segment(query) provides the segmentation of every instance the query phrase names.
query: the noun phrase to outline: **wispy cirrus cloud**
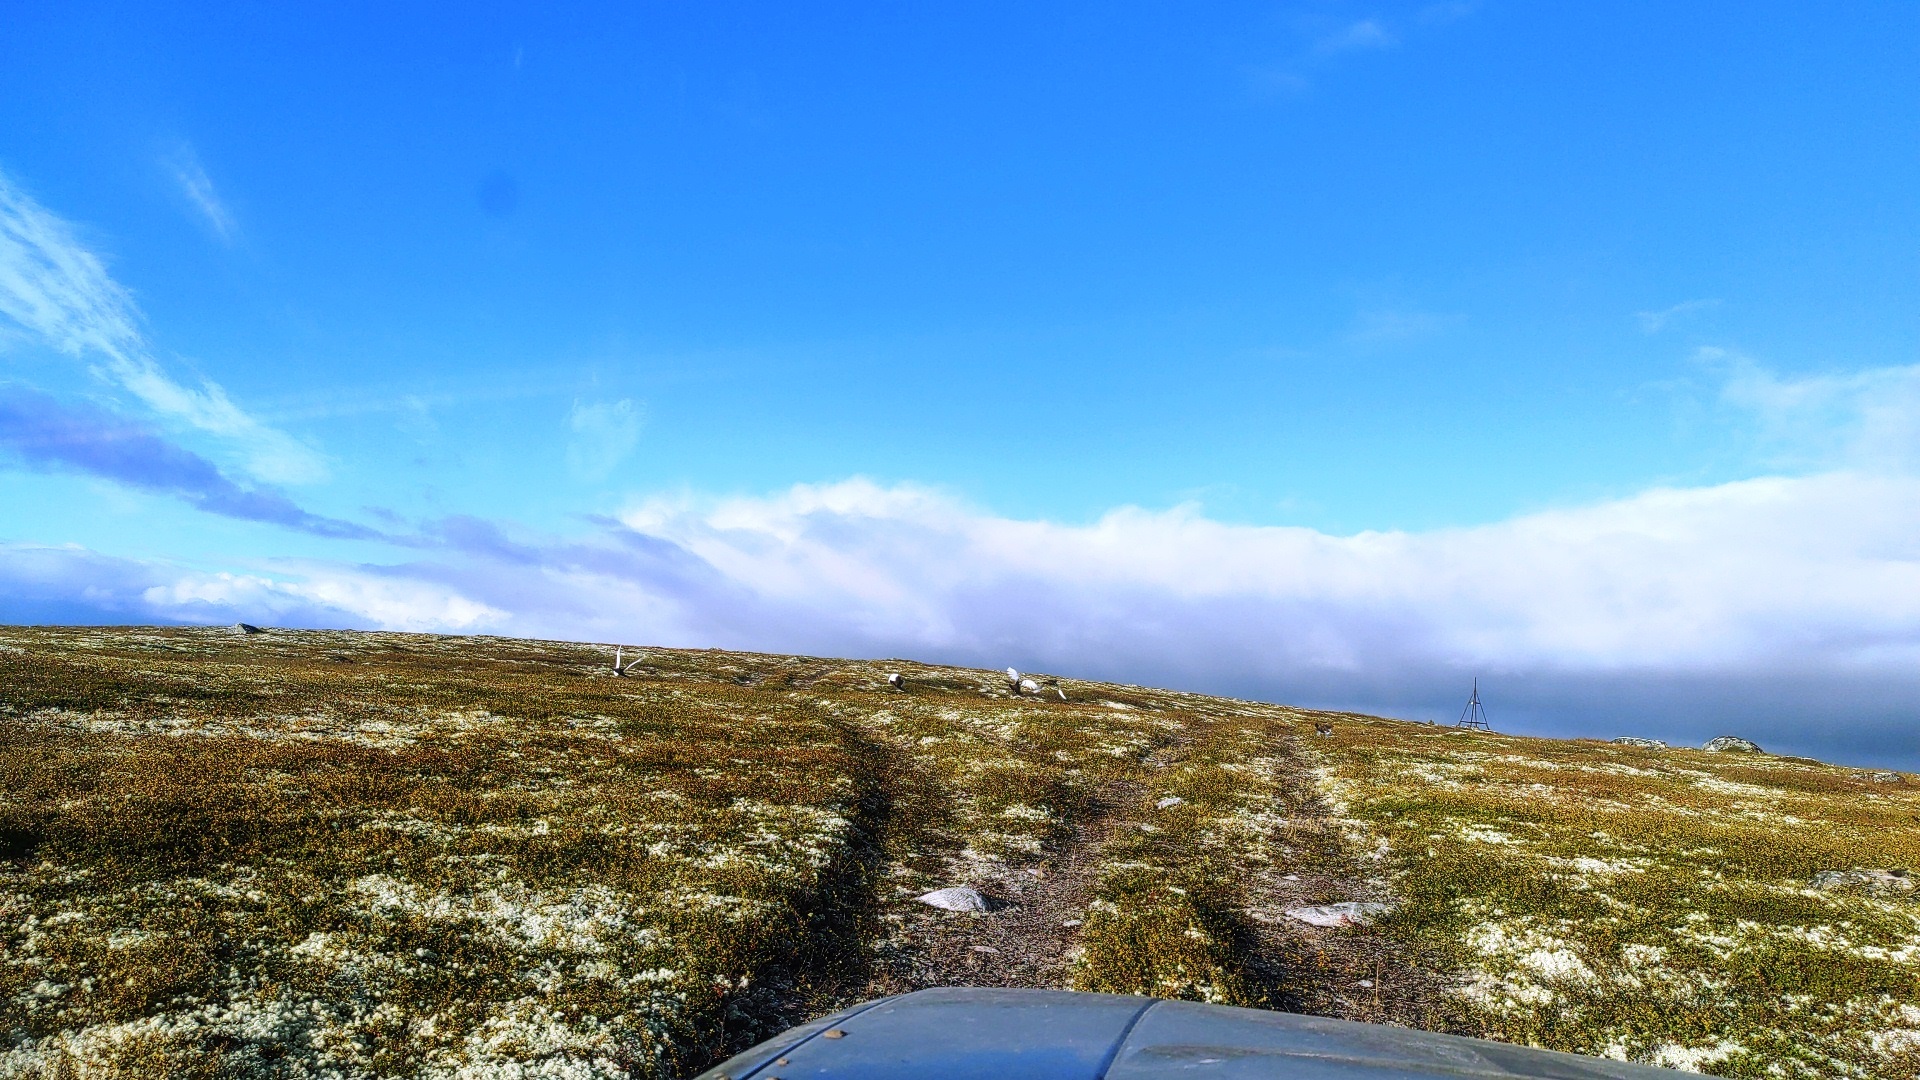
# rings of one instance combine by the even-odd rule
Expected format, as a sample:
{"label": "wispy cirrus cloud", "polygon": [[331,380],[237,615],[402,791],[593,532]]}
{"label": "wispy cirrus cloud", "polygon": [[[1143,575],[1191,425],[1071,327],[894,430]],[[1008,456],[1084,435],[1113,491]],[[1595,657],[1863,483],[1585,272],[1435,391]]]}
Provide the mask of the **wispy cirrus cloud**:
{"label": "wispy cirrus cloud", "polygon": [[1464,316],[1403,309],[1372,309],[1359,313],[1345,337],[1348,344],[1363,347],[1388,346],[1436,337],[1464,322]]}
{"label": "wispy cirrus cloud", "polygon": [[232,442],[243,451],[249,471],[264,480],[282,483],[310,482],[326,476],[326,464],[319,454],[292,437],[257,420],[234,403],[222,388],[208,379],[189,387],[169,375],[154,355],[143,330],[141,316],[129,292],[109,275],[101,259],[78,241],[70,227],[0,174],[0,318],[59,352],[90,363],[96,374],[130,393],[160,415]]}
{"label": "wispy cirrus cloud", "polygon": [[1416,14],[1417,22],[1430,25],[1451,23],[1468,17],[1476,13],[1480,7],[1479,0],[1443,0],[1423,6]]}
{"label": "wispy cirrus cloud", "polygon": [[1657,335],[1676,322],[1691,315],[1717,308],[1722,301],[1712,298],[1689,299],[1663,309],[1636,312],[1635,317],[1644,332]]}
{"label": "wispy cirrus cloud", "polygon": [[577,479],[592,481],[604,480],[630,456],[638,443],[645,420],[644,409],[628,398],[603,402],[575,402],[568,418],[567,459],[569,470]]}
{"label": "wispy cirrus cloud", "polygon": [[1775,468],[1799,469],[1842,468],[1871,472],[1909,475],[1920,471],[1920,363],[1794,376],[1780,374],[1733,350],[1704,346],[1695,352],[1696,360],[1723,376],[1720,401],[1746,419],[1759,453]]}
{"label": "wispy cirrus cloud", "polygon": [[1345,24],[1334,30],[1323,34],[1315,40],[1314,49],[1317,53],[1327,54],[1358,50],[1391,48],[1399,43],[1399,37],[1379,18],[1365,18]]}
{"label": "wispy cirrus cloud", "polygon": [[210,461],[125,418],[94,408],[65,405],[48,395],[19,385],[0,384],[0,448],[30,467],[71,471],[104,478],[136,489],[176,497],[203,511],[236,519],[269,523],[335,539],[373,539],[381,534],[354,523],[312,514],[275,490],[238,485]]}
{"label": "wispy cirrus cloud", "polygon": [[1471,16],[1479,5],[1471,2],[1441,2],[1393,17],[1377,14],[1357,18],[1335,19],[1322,14],[1301,14],[1292,19],[1293,41],[1281,50],[1272,62],[1249,67],[1245,73],[1247,89],[1259,97],[1293,97],[1309,92],[1319,74],[1359,54],[1394,50],[1411,38],[1438,31],[1445,25]]}
{"label": "wispy cirrus cloud", "polygon": [[162,164],[186,201],[198,214],[203,222],[221,243],[231,245],[238,237],[238,225],[231,211],[219,196],[196,151],[190,143],[181,142],[163,157]]}

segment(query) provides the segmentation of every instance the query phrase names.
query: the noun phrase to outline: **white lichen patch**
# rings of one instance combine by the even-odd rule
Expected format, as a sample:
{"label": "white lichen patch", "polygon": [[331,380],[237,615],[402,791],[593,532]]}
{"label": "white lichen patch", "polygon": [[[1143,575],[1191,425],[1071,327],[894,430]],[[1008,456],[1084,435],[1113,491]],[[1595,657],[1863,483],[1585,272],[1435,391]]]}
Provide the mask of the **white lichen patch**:
{"label": "white lichen patch", "polygon": [[1427,927],[1418,939],[1457,958],[1456,996],[1496,1037],[1690,1070],[1816,1077],[1907,1078],[1917,1063],[1904,1032],[1920,1029],[1920,977],[1920,910],[1907,897],[1811,888],[1815,871],[1866,866],[1903,868],[1920,862],[1920,802],[1903,790],[1863,797],[1858,777],[1815,763],[1673,751],[1624,763],[1617,748],[1496,736],[1467,743],[1404,737],[1394,724],[1356,722],[1312,748],[1322,760],[1323,790],[1348,824],[1393,840],[1396,878]]}

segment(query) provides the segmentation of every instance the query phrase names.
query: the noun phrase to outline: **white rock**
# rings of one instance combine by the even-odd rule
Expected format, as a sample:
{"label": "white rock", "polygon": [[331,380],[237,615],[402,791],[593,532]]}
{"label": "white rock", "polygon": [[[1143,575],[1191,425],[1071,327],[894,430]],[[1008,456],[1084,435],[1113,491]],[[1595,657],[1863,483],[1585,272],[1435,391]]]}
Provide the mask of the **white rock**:
{"label": "white rock", "polygon": [[1711,739],[1703,745],[1702,749],[1709,752],[1765,753],[1758,745],[1748,740],[1733,736],[1722,736]]}
{"label": "white rock", "polygon": [[1854,868],[1849,870],[1833,870],[1817,872],[1810,881],[1811,887],[1817,890],[1856,889],[1875,894],[1914,892],[1917,883],[1903,870],[1871,869]]}
{"label": "white rock", "polygon": [[1164,809],[1182,804],[1186,801],[1178,796],[1168,796],[1159,800],[1155,804],[1157,808]]}
{"label": "white rock", "polygon": [[1629,736],[1624,736],[1611,739],[1612,744],[1655,750],[1664,750],[1669,748],[1665,741]]}
{"label": "white rock", "polygon": [[1284,912],[1288,917],[1307,924],[1325,927],[1346,927],[1368,925],[1377,917],[1392,910],[1392,903],[1377,902],[1345,902],[1323,905],[1289,908]]}
{"label": "white rock", "polygon": [[961,912],[987,912],[989,908],[986,898],[974,888],[963,886],[957,886],[936,890],[915,898],[920,902],[943,910]]}

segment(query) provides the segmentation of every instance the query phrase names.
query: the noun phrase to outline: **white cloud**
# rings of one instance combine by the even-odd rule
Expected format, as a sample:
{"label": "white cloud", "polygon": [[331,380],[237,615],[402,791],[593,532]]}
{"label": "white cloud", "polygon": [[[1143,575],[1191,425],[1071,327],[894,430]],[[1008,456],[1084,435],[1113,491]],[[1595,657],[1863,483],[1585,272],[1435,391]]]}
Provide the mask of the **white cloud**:
{"label": "white cloud", "polygon": [[433,559],[386,571],[307,562],[276,573],[170,574],[138,594],[149,607],[309,604],[350,612],[374,625],[423,629],[489,628],[574,638],[587,626],[624,626],[636,638],[771,649],[1020,659],[1053,667],[1200,685],[1457,669],[1520,672],[1755,672],[1782,665],[1838,670],[1920,662],[1920,478],[1832,473],[1656,491],[1591,506],[1538,512],[1479,527],[1337,536],[1302,527],[1237,525],[1210,520],[1194,509],[1118,509],[1087,525],[1003,518],[926,489],[853,480],[756,498],[649,500],[621,516],[627,531],[581,542],[509,542],[490,530],[455,538]]}
{"label": "white cloud", "polygon": [[196,152],[190,144],[182,143],[164,158],[163,164],[188,202],[200,215],[210,229],[222,243],[231,244],[237,236],[238,228],[233,215],[219,197]]}
{"label": "white cloud", "polygon": [[16,325],[20,331],[70,356],[95,362],[95,373],[123,388],[157,413],[232,442],[244,452],[249,470],[260,479],[281,483],[311,482],[326,475],[324,460],[308,446],[246,414],[217,384],[204,379],[196,389],[174,379],[151,354],[132,295],[109,275],[101,260],[77,240],[69,226],[0,175],[0,317]]}
{"label": "white cloud", "polygon": [[275,564],[275,572],[208,574],[0,549],[0,595],[59,615],[58,601],[170,618],[354,625],[856,656],[900,655],[1358,708],[1408,709],[1450,719],[1471,675],[1480,675],[1497,725],[1528,714],[1535,729],[1700,738],[1727,730],[1829,756],[1910,760],[1920,698],[1920,478],[1837,472],[1654,491],[1589,506],[1538,512],[1479,527],[1337,536],[1307,528],[1220,523],[1190,509],[1119,509],[1084,525],[1004,518],[928,489],[851,480],[749,499],[654,499],[635,506],[607,533],[570,540],[511,540],[483,522],[450,523],[439,548],[402,567]]}
{"label": "white cloud", "polygon": [[303,617],[314,611],[338,612],[358,627],[406,631],[466,631],[501,623],[506,613],[471,600],[450,589],[428,582],[347,570],[316,564],[300,579],[288,580],[256,574],[190,573],[144,589],[139,598],[149,609],[186,614],[202,610],[248,612],[256,622],[274,623],[289,615]]}
{"label": "white cloud", "polygon": [[1692,314],[1718,307],[1720,303],[1719,299],[1704,298],[1684,301],[1663,309],[1637,312],[1635,316],[1644,331],[1649,334],[1657,334],[1676,321]]}
{"label": "white cloud", "polygon": [[1476,13],[1480,5],[1478,0],[1442,0],[1444,1],[1430,4],[1419,10],[1417,17],[1420,22],[1428,24],[1446,24],[1466,18]]}
{"label": "white cloud", "polygon": [[275,575],[252,571],[199,571],[164,562],[115,558],[72,545],[0,543],[0,621],[19,623],[231,622],[238,620],[261,624],[448,632],[483,630],[507,620],[507,613],[470,599],[454,587],[416,574],[315,562],[286,562]]}
{"label": "white cloud", "polygon": [[1702,348],[1695,355],[1703,363],[1724,373],[1721,401],[1752,419],[1761,449],[1776,466],[1804,468],[1843,467],[1875,472],[1907,474],[1920,470],[1920,365],[1892,366],[1800,377],[1783,377],[1736,353],[1720,348]]}
{"label": "white cloud", "polygon": [[1330,53],[1354,50],[1387,48],[1398,44],[1398,39],[1385,24],[1375,18],[1367,18],[1345,25],[1337,31],[1323,36],[1316,43],[1316,50],[1322,53]]}
{"label": "white cloud", "polygon": [[1544,512],[1476,528],[1332,536],[1307,528],[1228,525],[1187,509],[1153,512],[1128,508],[1081,526],[997,518],[923,490],[855,481],[703,506],[652,502],[624,516],[629,527],[696,555],[730,585],[764,602],[807,612],[880,643],[974,652],[1000,641],[1053,641],[1081,655],[1058,657],[1082,666],[1111,651],[1186,655],[1198,664],[1248,675],[1306,668],[1346,670],[1408,662],[1588,670],[1737,666],[1791,656],[1849,663],[1885,654],[1920,658],[1920,481],[1836,474],[1653,492],[1587,508]]}
{"label": "white cloud", "polygon": [[629,399],[586,404],[576,402],[569,415],[568,426],[570,434],[567,451],[569,469],[579,479],[594,481],[605,479],[630,455],[638,443],[644,422],[644,411]]}
{"label": "white cloud", "polygon": [[1347,343],[1365,347],[1386,346],[1438,336],[1465,320],[1462,316],[1416,311],[1382,309],[1361,312],[1347,335]]}
{"label": "white cloud", "polygon": [[[1912,728],[1920,691],[1920,479],[1844,472],[1673,489],[1470,528],[1334,536],[1307,528],[1222,524],[1192,510],[1119,509],[1083,526],[998,517],[926,490],[853,481],[717,503],[650,501],[624,516],[637,538],[631,558],[569,560],[579,598],[545,611],[516,609],[513,624],[569,638],[590,622],[624,628],[627,638],[836,655],[905,655],[1357,708],[1409,710],[1451,720],[1472,674],[1493,690],[1497,723],[1528,716],[1535,730],[1695,739],[1734,730],[1805,753],[1917,763]],[[623,622],[616,606],[635,593],[650,600]]]}

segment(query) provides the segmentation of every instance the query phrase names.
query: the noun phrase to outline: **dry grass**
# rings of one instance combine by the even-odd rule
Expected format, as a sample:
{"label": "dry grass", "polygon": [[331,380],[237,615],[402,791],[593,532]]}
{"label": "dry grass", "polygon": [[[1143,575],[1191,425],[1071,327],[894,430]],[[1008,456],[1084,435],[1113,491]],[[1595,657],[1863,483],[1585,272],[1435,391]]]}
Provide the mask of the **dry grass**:
{"label": "dry grass", "polygon": [[558,646],[327,634],[231,643],[211,632],[117,633],[10,633],[19,649],[0,657],[9,719],[0,732],[7,855],[0,881],[9,1046],[0,1074],[127,1076],[516,1074],[493,1066],[563,1065],[539,1075],[671,1074],[719,1049],[727,1016],[759,972],[786,964],[831,900],[830,882],[860,814],[861,754],[840,727],[801,701],[740,687],[633,695],[624,681],[594,677],[594,653]]}
{"label": "dry grass", "polygon": [[[613,677],[607,650],[571,644],[379,634],[11,628],[0,641],[0,1078],[679,1076],[791,1022],[864,996],[942,983],[1074,986],[1380,1019],[1739,1074],[1910,1077],[1920,1024],[1916,907],[1909,899],[1815,892],[1805,884],[1819,869],[1912,865],[1920,831],[1920,788],[1869,782],[1815,763],[1501,738],[1160,691],[1064,681],[1068,703],[1010,694],[1000,674],[906,664],[650,649],[630,678]],[[1378,928],[1321,931],[1287,919],[1292,904],[1398,898],[1402,906]],[[919,893],[964,883],[999,905],[988,915],[945,913],[915,902]]]}
{"label": "dry grass", "polygon": [[1823,869],[1920,867],[1920,788],[1909,778],[1881,784],[1851,770],[1798,759],[1475,735],[1387,721],[1343,723],[1323,753],[1328,784],[1358,841],[1388,844],[1404,906],[1386,927],[1390,934],[1445,954],[1475,1024],[1501,1039],[1705,1070],[1723,1075],[1913,1077],[1920,1058],[1920,908],[1910,895],[1814,890],[1810,880]]}

